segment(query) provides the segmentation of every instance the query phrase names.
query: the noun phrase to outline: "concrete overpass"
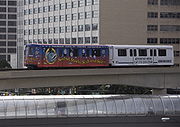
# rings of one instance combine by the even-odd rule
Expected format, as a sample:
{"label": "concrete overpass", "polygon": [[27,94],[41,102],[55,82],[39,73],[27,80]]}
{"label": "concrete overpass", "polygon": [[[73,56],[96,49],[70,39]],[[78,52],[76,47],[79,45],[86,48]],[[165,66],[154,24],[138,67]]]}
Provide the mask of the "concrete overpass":
{"label": "concrete overpass", "polygon": [[0,74],[0,89],[5,89],[24,88],[47,87],[67,86],[84,85],[89,85],[110,84],[127,85],[145,87],[161,89],[170,88],[180,88],[180,68],[171,67],[168,67],[164,68],[113,68],[81,69],[65,69],[43,70],[28,70],[6,71],[1,71]]}

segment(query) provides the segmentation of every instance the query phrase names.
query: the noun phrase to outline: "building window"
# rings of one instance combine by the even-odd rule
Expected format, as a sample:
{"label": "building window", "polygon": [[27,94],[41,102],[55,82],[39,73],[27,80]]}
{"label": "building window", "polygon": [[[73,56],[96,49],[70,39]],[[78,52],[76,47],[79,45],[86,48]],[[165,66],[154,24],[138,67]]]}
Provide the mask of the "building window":
{"label": "building window", "polygon": [[180,13],[176,12],[161,12],[160,14],[160,18],[180,18]]}
{"label": "building window", "polygon": [[17,19],[17,15],[12,14],[8,14],[8,19]]}
{"label": "building window", "polygon": [[90,37],[85,37],[85,42],[86,44],[90,44]]}
{"label": "building window", "polygon": [[157,44],[158,43],[158,39],[156,38],[147,38],[147,43],[150,44]]}
{"label": "building window", "polygon": [[83,37],[78,37],[78,44],[83,44]]}
{"label": "building window", "polygon": [[87,19],[91,18],[91,11],[87,12],[85,12],[85,19]]}
{"label": "building window", "polygon": [[48,18],[48,22],[51,23],[53,22],[53,16],[49,17]]}
{"label": "building window", "polygon": [[65,2],[65,7],[66,9],[70,9],[71,7],[71,2],[67,2],[66,4]]}
{"label": "building window", "polygon": [[91,1],[93,0],[85,0],[85,6],[90,6],[91,5]]}
{"label": "building window", "polygon": [[94,44],[98,43],[98,37],[92,37],[92,43]]}
{"label": "building window", "polygon": [[148,0],[148,5],[158,5],[158,0]]}
{"label": "building window", "polygon": [[84,17],[84,12],[80,12],[79,14],[78,12],[78,19],[83,19]]}
{"label": "building window", "polygon": [[8,28],[8,33],[16,33],[16,28]]}
{"label": "building window", "polygon": [[6,53],[6,48],[0,48],[0,53]]}
{"label": "building window", "polygon": [[43,12],[48,12],[48,7],[46,6],[44,7],[43,8]]}
{"label": "building window", "polygon": [[76,44],[77,43],[77,39],[76,38],[72,38],[72,44]]}
{"label": "building window", "polygon": [[147,27],[147,31],[158,31],[158,25],[148,25]]}
{"label": "building window", "polygon": [[98,5],[99,4],[99,0],[92,0],[92,5]]}
{"label": "building window", "polygon": [[65,9],[65,5],[66,4],[62,3],[59,5],[60,9],[60,10],[64,10]]}
{"label": "building window", "polygon": [[64,21],[64,15],[60,15],[59,20],[60,21]]}
{"label": "building window", "polygon": [[16,26],[16,21],[8,21],[8,26]]}
{"label": "building window", "polygon": [[78,7],[80,7],[84,6],[84,0],[78,0]]}
{"label": "building window", "polygon": [[62,27],[59,27],[59,31],[60,33],[64,33],[64,26],[60,26]]}
{"label": "building window", "polygon": [[58,39],[54,39],[54,44],[58,44]]}
{"label": "building window", "polygon": [[49,6],[48,7],[48,11],[50,12],[54,10],[53,6],[51,5]]}
{"label": "building window", "polygon": [[0,14],[0,18],[2,19],[6,19],[6,14]]}
{"label": "building window", "polygon": [[6,7],[0,7],[0,12],[6,12]]}
{"label": "building window", "polygon": [[59,7],[59,5],[54,5],[54,11],[58,11]]}
{"label": "building window", "polygon": [[174,55],[175,57],[179,57],[180,55],[180,51],[174,51]]}
{"label": "building window", "polygon": [[70,32],[70,26],[66,26],[65,28],[65,32],[68,33]]}
{"label": "building window", "polygon": [[8,53],[16,53],[16,48],[8,48]]}
{"label": "building window", "polygon": [[47,28],[43,28],[43,34],[47,34],[48,33],[48,29]]}
{"label": "building window", "polygon": [[60,38],[59,41],[60,44],[64,44],[64,38]]}
{"label": "building window", "polygon": [[14,39],[15,40],[17,36],[15,35],[8,35],[8,39]]}
{"label": "building window", "polygon": [[83,25],[78,25],[78,31],[83,31]]}
{"label": "building window", "polygon": [[8,12],[17,12],[17,8],[8,8]]}
{"label": "building window", "polygon": [[98,11],[96,10],[94,11],[92,11],[92,18],[98,18]]}
{"label": "building window", "polygon": [[67,14],[66,17],[66,21],[69,21],[70,19],[70,14]]}
{"label": "building window", "polygon": [[1,35],[0,33],[0,39],[6,39],[6,35]]}
{"label": "building window", "polygon": [[72,20],[77,20],[77,13],[73,13],[75,14],[72,14]]}
{"label": "building window", "polygon": [[6,28],[0,28],[0,33],[6,33]]}
{"label": "building window", "polygon": [[46,17],[43,18],[43,23],[47,23],[48,22],[48,18]]}
{"label": "building window", "polygon": [[6,26],[6,21],[0,21],[0,26]]}
{"label": "building window", "polygon": [[8,41],[8,46],[16,46],[16,41]]}
{"label": "building window", "polygon": [[1,0],[0,3],[0,5],[6,5],[6,1],[4,0],[5,1]]}
{"label": "building window", "polygon": [[97,24],[92,24],[92,30],[95,31],[93,30],[98,30],[98,24],[96,23]]}
{"label": "building window", "polygon": [[72,1],[72,8],[76,8],[77,6],[77,1]]}
{"label": "building window", "polygon": [[54,27],[54,33],[57,34],[58,32],[58,27]]}
{"label": "building window", "polygon": [[71,39],[69,38],[65,38],[65,44],[70,44]]}
{"label": "building window", "polygon": [[48,33],[51,34],[53,33],[53,28],[51,27],[49,28],[48,29]]}
{"label": "building window", "polygon": [[0,41],[0,46],[6,46],[6,41]]}
{"label": "building window", "polygon": [[90,31],[90,24],[86,24],[85,27],[85,31]]}
{"label": "building window", "polygon": [[72,26],[72,32],[76,32],[77,30],[77,26],[75,25],[76,26]]}
{"label": "building window", "polygon": [[148,18],[158,18],[158,12],[148,12]]}
{"label": "building window", "polygon": [[178,0],[161,0],[160,3],[162,5],[176,5],[174,6],[179,5],[180,5],[180,1]]}
{"label": "building window", "polygon": [[11,6],[16,6],[17,4],[17,2],[15,1],[8,1],[8,5]]}
{"label": "building window", "polygon": [[160,38],[160,44],[180,44],[180,38]]}
{"label": "building window", "polygon": [[180,31],[180,25],[160,25],[160,31]]}

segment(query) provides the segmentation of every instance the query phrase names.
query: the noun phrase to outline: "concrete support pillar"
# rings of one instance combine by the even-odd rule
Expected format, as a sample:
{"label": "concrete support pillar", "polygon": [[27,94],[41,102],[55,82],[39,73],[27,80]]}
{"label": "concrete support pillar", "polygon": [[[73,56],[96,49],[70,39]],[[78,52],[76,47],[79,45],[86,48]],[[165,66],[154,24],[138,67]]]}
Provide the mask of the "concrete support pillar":
{"label": "concrete support pillar", "polygon": [[153,95],[166,95],[167,93],[167,89],[163,88],[165,89],[153,89],[152,92]]}

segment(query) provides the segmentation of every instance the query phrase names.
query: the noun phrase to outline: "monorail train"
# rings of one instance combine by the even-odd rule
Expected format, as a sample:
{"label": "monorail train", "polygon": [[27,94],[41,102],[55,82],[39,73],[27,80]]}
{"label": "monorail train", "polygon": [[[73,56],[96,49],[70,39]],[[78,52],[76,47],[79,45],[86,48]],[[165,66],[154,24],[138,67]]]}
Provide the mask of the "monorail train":
{"label": "monorail train", "polygon": [[164,46],[134,45],[54,45],[28,44],[25,48],[25,65],[29,68],[35,68],[58,67],[97,67],[120,66],[170,66],[174,64],[174,60],[173,47],[171,46]]}

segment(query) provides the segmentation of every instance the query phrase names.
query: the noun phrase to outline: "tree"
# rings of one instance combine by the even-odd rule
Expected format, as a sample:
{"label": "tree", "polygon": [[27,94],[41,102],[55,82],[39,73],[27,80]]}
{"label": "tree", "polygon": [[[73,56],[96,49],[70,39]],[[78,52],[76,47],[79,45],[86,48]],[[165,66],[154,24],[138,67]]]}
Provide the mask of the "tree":
{"label": "tree", "polygon": [[12,68],[10,64],[5,60],[0,60],[0,69],[3,69]]}

